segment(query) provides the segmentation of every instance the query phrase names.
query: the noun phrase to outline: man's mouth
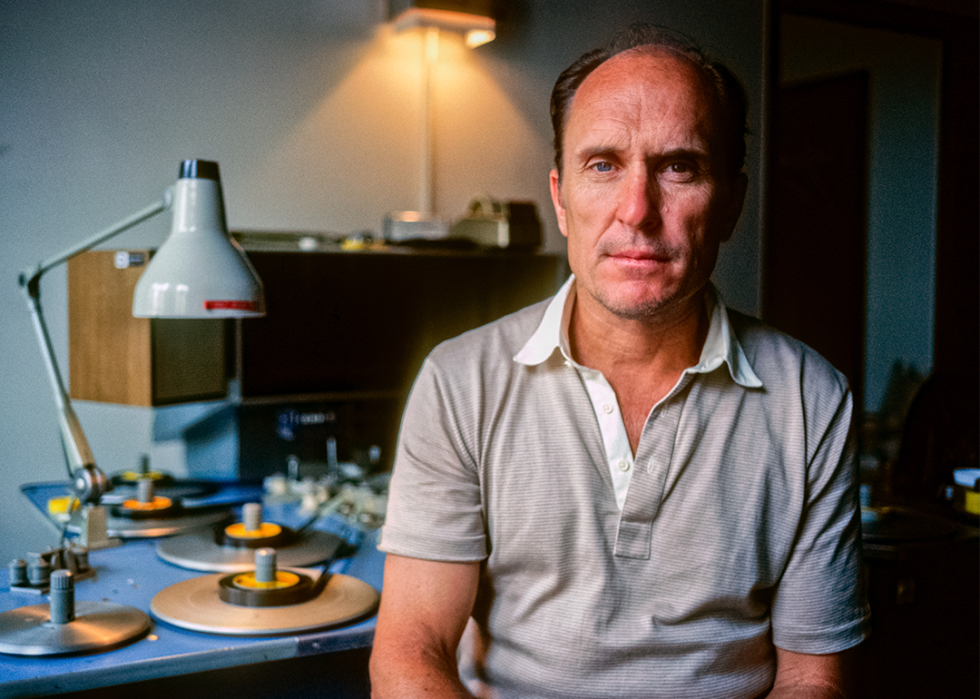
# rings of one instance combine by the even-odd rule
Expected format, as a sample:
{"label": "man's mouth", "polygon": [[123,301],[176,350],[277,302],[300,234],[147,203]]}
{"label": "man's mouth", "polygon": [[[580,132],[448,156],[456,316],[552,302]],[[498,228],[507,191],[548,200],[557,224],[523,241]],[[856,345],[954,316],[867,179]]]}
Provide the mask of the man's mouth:
{"label": "man's mouth", "polygon": [[646,265],[655,264],[666,264],[671,260],[671,256],[667,253],[660,251],[633,249],[625,249],[611,252],[607,255],[616,261],[625,264]]}

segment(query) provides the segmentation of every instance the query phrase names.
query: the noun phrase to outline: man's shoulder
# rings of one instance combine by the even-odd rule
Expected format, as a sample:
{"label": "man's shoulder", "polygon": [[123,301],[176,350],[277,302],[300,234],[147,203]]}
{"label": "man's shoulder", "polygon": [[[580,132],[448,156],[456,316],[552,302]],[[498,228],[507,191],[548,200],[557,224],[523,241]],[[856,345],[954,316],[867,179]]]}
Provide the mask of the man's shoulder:
{"label": "man's shoulder", "polygon": [[460,362],[473,363],[484,363],[488,361],[498,360],[511,363],[513,358],[529,340],[541,322],[550,300],[547,299],[440,343],[431,353],[430,360],[442,364],[447,363],[457,366]]}
{"label": "man's shoulder", "polygon": [[759,319],[732,309],[727,309],[731,328],[752,368],[764,385],[772,386],[776,381],[798,381],[809,387],[822,386],[832,390],[843,392],[848,390],[847,379],[826,359],[815,350],[803,342],[767,324]]}

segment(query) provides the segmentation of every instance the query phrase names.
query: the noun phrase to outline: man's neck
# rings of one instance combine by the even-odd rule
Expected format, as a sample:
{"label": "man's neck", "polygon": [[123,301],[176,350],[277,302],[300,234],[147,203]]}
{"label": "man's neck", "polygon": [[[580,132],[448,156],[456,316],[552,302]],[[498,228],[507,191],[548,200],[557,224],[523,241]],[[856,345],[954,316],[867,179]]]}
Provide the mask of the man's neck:
{"label": "man's neck", "polygon": [[615,315],[590,298],[579,292],[576,296],[569,327],[569,340],[572,356],[579,364],[601,372],[616,394],[629,440],[634,454],[647,417],[652,407],[671,391],[685,370],[698,362],[708,332],[709,320],[702,291],[681,306],[658,318],[626,319]]}
{"label": "man's neck", "polygon": [[647,373],[662,374],[678,374],[698,362],[708,331],[709,321],[704,302],[704,289],[682,304],[655,317],[632,319],[617,316],[577,288],[569,326],[569,340],[572,356],[579,364],[604,372],[620,367],[627,367]]}

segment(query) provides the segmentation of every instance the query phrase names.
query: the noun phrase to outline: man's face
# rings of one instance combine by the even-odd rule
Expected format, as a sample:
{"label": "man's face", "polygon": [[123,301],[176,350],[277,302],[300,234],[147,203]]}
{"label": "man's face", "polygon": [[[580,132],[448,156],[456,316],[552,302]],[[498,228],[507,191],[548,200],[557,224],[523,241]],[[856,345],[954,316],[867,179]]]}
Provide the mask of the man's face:
{"label": "man's face", "polygon": [[714,267],[720,242],[728,239],[741,210],[745,188],[743,176],[729,176],[714,98],[694,67],[682,58],[667,52],[633,51],[609,58],[583,81],[572,101],[564,133],[563,175],[551,172],[551,191],[561,232],[567,237],[570,267],[577,277],[580,302],[595,303],[622,319],[662,318],[698,298]]}

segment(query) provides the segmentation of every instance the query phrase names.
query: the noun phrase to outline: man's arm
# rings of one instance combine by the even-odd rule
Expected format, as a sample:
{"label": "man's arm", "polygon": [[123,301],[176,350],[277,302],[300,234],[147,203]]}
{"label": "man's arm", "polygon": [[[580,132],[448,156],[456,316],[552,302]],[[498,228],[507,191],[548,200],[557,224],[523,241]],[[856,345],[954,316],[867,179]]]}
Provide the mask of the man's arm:
{"label": "man's arm", "polygon": [[418,697],[448,698],[472,697],[459,680],[456,657],[457,646],[475,602],[480,570],[479,562],[456,563],[423,560],[389,554],[386,559],[383,589],[370,666],[373,699],[412,699]]}
{"label": "man's arm", "polygon": [[767,699],[845,699],[850,696],[852,681],[854,649],[839,653],[820,655],[796,653],[776,647],[777,665],[774,685]]}

